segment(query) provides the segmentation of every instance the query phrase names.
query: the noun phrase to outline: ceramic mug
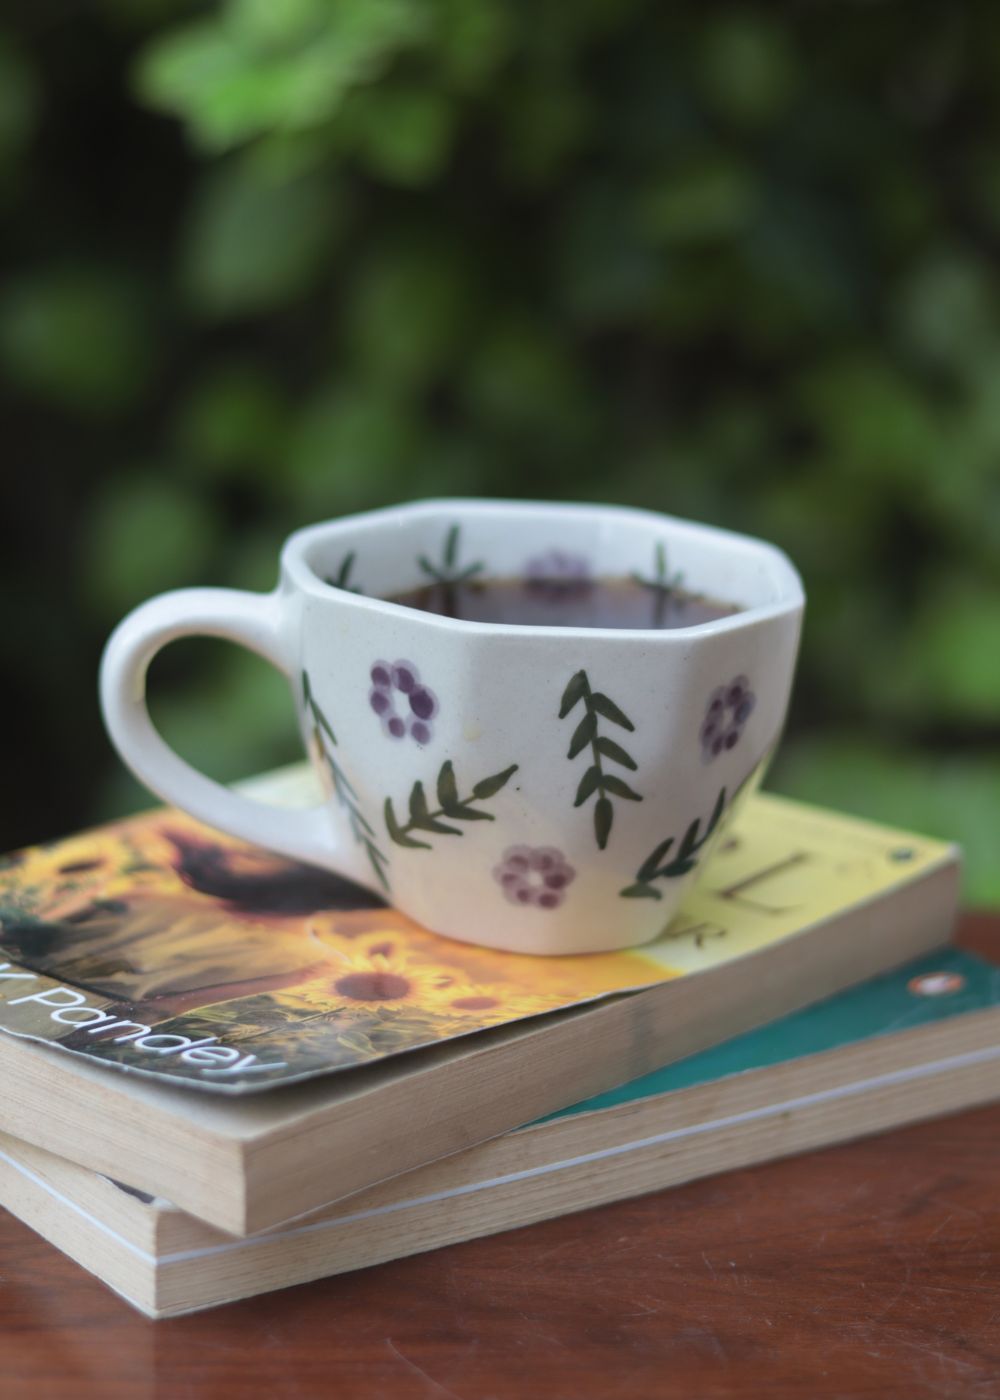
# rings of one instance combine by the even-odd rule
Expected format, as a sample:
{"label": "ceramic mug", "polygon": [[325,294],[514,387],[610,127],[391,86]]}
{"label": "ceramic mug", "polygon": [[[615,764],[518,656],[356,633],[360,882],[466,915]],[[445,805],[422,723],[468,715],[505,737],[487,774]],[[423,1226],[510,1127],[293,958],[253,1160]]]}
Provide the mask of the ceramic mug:
{"label": "ceramic mug", "polygon": [[[607,506],[441,500],[376,511],[302,529],[285,542],[276,591],[265,595],[221,589],[188,589],[159,596],[139,607],[114,631],[102,663],[101,696],[107,728],[123,759],[155,793],[212,826],[277,852],[330,869],[379,892],[420,924],[458,939],[531,954],[578,953],[622,948],[654,939],[670,921],[734,798],[757,780],[785,719],[805,599],[797,573],[780,550],[760,541],[653,513]],[[242,643],[275,664],[291,681],[303,737],[325,789],[325,802],[308,810],[275,809],[233,792],[193,769],[166,745],[151,724],[145,701],[146,667],[164,644],[188,635],[211,635]],[[523,576],[555,549],[583,577],[663,577],[664,559],[689,590],[737,605],[738,611],[714,621],[671,630],[544,627],[462,621],[383,600],[426,583],[428,570],[446,578]]]}

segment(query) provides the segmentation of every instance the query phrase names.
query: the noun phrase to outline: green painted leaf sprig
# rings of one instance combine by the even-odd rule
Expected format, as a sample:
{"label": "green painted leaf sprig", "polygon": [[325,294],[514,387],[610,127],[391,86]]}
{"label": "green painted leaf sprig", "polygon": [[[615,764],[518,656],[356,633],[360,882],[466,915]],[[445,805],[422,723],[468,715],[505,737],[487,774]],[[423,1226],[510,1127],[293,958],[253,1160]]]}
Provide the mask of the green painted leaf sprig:
{"label": "green painted leaf sprig", "polygon": [[426,555],[420,554],[417,561],[420,568],[430,579],[442,585],[451,586],[466,582],[482,572],[485,566],[482,560],[476,561],[464,566],[459,565],[458,560],[460,537],[460,525],[452,524],[449,528],[445,537],[440,562],[432,563]]}
{"label": "green painted leaf sprig", "polygon": [[350,551],[343,558],[338,568],[333,574],[326,576],[325,581],[332,587],[358,595],[363,595],[364,590],[351,582],[351,575],[356,558],[356,551]]}
{"label": "green painted leaf sprig", "polygon": [[660,899],[662,895],[653,882],[657,880],[680,878],[694,870],[697,863],[696,857],[715,831],[726,807],[726,790],[724,786],[720,791],[704,832],[700,833],[700,819],[692,820],[675,850],[673,837],[668,837],[653,849],[638,869],[635,882],[619,892],[622,897]]}
{"label": "green painted leaf sprig", "polygon": [[654,627],[662,627],[672,601],[682,591],[684,583],[684,574],[678,570],[672,574],[668,571],[666,547],[661,540],[654,548],[654,571],[652,577],[646,577],[634,570],[631,575],[632,580],[650,593],[653,599],[653,615],[652,622]]}
{"label": "green painted leaf sprig", "polygon": [[606,771],[604,762],[609,761],[634,772],[638,765],[625,748],[615,740],[598,731],[601,719],[633,733],[635,725],[615,702],[602,692],[592,690],[586,670],[580,670],[571,677],[564,690],[560,703],[559,718],[564,720],[582,702],[584,712],[571,737],[567,758],[572,760],[589,747],[592,761],[580,779],[574,802],[576,808],[596,796],[593,812],[595,838],[599,849],[605,850],[612,829],[614,814],[613,797],[631,801],[641,801],[643,797],[618,775]]}
{"label": "green painted leaf sprig", "polygon": [[325,759],[337,801],[347,814],[349,825],[355,841],[363,847],[378,882],[387,893],[390,888],[386,872],[387,858],[377,844],[375,831],[360,808],[357,793],[340,764],[334,752],[339,745],[333,728],[313,693],[308,672],[303,669],[301,678],[304,706],[312,721],[314,737],[319,751]]}
{"label": "green painted leaf sprig", "polygon": [[460,797],[452,760],[446,760],[437,775],[436,792],[438,806],[432,810],[423,785],[420,781],[413,783],[408,800],[409,818],[405,823],[400,822],[390,798],[386,798],[384,806],[385,825],[391,840],[397,845],[415,849],[432,849],[429,842],[413,838],[413,831],[435,835],[462,835],[460,828],[452,823],[496,820],[492,813],[482,810],[474,804],[490,800],[505,786],[519,767],[515,764],[474,784],[468,796]]}

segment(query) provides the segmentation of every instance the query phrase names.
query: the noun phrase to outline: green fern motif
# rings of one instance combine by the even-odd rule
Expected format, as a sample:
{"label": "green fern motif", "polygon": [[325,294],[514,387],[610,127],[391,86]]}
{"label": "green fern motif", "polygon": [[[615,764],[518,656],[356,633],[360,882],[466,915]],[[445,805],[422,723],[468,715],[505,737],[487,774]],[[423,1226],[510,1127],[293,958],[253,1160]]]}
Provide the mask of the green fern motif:
{"label": "green fern motif", "polygon": [[359,595],[363,595],[364,590],[350,582],[350,578],[356,558],[356,551],[350,551],[344,557],[335,573],[325,577],[324,581],[332,587]]}
{"label": "green fern motif", "polygon": [[585,711],[571,738],[567,758],[572,761],[589,745],[592,761],[579,782],[573,806],[578,807],[595,795],[597,799],[593,811],[595,838],[600,850],[606,849],[615,814],[611,797],[632,801],[643,801],[642,796],[631,788],[620,776],[605,771],[604,762],[610,761],[632,771],[638,769],[635,760],[618,742],[599,732],[599,721],[603,719],[633,733],[635,726],[624,712],[603,692],[592,690],[586,671],[580,670],[572,676],[563,693],[558,716],[563,720],[582,702]]}
{"label": "green fern motif", "polygon": [[654,627],[662,627],[672,598],[683,589],[684,575],[679,571],[672,575],[668,573],[666,548],[663,542],[657,542],[654,551],[654,575],[648,579],[637,572],[631,574],[633,581],[649,591],[653,597],[653,616],[652,623]]}
{"label": "green fern motif", "polygon": [[312,721],[314,738],[328,766],[335,796],[347,815],[352,834],[356,842],[364,847],[369,862],[380,885],[388,894],[390,887],[385,869],[387,858],[377,845],[375,831],[360,809],[356,792],[339,763],[333,751],[339,746],[332,726],[313,694],[308,672],[302,670],[302,689],[304,706]]}
{"label": "green fern motif", "polygon": [[485,569],[485,563],[480,559],[464,565],[459,564],[460,527],[457,523],[451,525],[446,533],[440,560],[435,563],[422,553],[417,560],[419,567],[432,583],[439,586],[443,613],[447,616],[455,616],[459,589],[462,585],[467,584]]}
{"label": "green fern motif", "polygon": [[635,882],[620,891],[620,897],[661,899],[662,895],[653,882],[657,880],[681,878],[696,868],[698,854],[713,834],[720,821],[726,806],[726,788],[722,787],[703,833],[700,829],[700,819],[692,820],[676,848],[672,836],[657,845],[639,867]]}
{"label": "green fern motif", "polygon": [[415,831],[431,834],[448,835],[465,834],[454,823],[496,820],[491,813],[479,809],[473,804],[489,800],[504,787],[519,767],[516,763],[500,772],[477,782],[465,798],[460,796],[452,762],[448,759],[442,765],[437,777],[436,788],[438,807],[432,810],[422,783],[415,782],[408,797],[409,820],[402,824],[396,815],[391,798],[385,798],[384,819],[390,839],[397,845],[414,849],[433,849],[428,842],[416,839],[411,835]]}

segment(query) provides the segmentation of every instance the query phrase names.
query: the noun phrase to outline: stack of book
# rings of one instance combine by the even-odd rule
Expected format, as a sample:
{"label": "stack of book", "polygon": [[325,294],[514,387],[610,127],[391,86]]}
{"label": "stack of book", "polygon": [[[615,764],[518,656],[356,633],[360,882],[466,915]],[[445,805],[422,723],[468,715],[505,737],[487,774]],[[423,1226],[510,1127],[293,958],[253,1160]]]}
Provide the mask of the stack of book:
{"label": "stack of book", "polygon": [[[8,858],[0,877],[0,1202],[150,1316],[173,1315],[497,1231],[977,1103],[1000,1095],[1000,972],[947,944],[956,906],[958,859],[952,846],[757,794],[723,836],[682,913],[655,944],[626,953],[537,960],[439,939],[341,880],[253,851],[174,812],[161,810]],[[297,776],[266,785],[269,800],[298,787]]]}

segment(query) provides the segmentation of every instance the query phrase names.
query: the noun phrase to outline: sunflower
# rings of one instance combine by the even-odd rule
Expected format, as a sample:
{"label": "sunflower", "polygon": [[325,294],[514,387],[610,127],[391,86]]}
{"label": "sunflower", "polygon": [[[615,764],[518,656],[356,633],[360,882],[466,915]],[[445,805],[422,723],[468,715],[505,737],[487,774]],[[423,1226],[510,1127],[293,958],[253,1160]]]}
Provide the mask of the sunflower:
{"label": "sunflower", "polygon": [[[74,923],[79,915],[92,912],[99,900],[102,909],[113,913],[112,902],[132,892],[141,883],[145,889],[153,879],[143,859],[138,875],[127,869],[136,859],[133,845],[124,843],[117,827],[89,832],[49,845],[32,847],[10,858],[8,868],[0,874],[2,897],[14,906],[46,921]],[[161,883],[170,883],[173,872],[167,872],[166,882],[157,871]]]}
{"label": "sunflower", "polygon": [[353,946],[349,952],[336,949],[327,943],[328,962],[322,973],[295,987],[291,987],[275,994],[283,1004],[311,1008],[320,1013],[353,1008],[366,1011],[407,1009],[437,1013],[444,1010],[456,980],[448,969],[422,963],[407,954],[405,947],[396,950],[391,937],[372,935],[360,946]]}
{"label": "sunflower", "polygon": [[[114,904],[141,895],[152,897],[180,895],[186,897],[188,889],[175,868],[177,852],[171,839],[163,832],[163,812],[151,812],[88,831],[57,842],[30,848],[12,859],[9,870],[0,875],[0,888],[21,903],[30,902],[34,915],[53,922],[78,922],[77,915],[92,912],[96,903],[101,911],[114,912]],[[186,834],[193,840],[210,838],[212,845],[225,851],[231,864],[261,859],[238,841],[207,830],[183,813],[170,813],[169,832]]]}
{"label": "sunflower", "polygon": [[442,1009],[450,1016],[470,1025],[495,1025],[546,1012],[564,1004],[564,999],[542,991],[531,991],[515,984],[470,982],[455,979],[447,989],[442,988]]}

